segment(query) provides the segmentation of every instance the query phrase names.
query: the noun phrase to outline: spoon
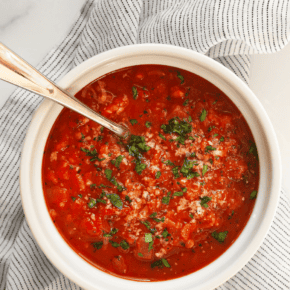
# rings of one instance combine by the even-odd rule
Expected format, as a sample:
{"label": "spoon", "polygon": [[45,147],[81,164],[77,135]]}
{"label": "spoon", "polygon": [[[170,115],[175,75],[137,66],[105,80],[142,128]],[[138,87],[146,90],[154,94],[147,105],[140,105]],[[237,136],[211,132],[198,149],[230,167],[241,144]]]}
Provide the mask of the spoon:
{"label": "spoon", "polygon": [[129,130],[125,127],[118,124],[104,117],[93,110],[65,91],[49,80],[38,71],[2,44],[0,42],[0,79],[30,91],[47,98],[80,114],[94,121],[110,130],[120,137],[125,138],[130,134]]}

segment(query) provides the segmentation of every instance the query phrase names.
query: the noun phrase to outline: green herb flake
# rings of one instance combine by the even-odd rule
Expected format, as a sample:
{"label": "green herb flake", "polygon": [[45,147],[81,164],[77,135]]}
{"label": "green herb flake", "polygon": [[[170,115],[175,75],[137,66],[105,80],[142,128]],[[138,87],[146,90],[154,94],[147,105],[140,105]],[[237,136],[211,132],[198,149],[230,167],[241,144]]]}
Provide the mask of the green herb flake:
{"label": "green herb flake", "polygon": [[224,137],[221,137],[219,141],[222,142],[224,142]]}
{"label": "green herb flake", "polygon": [[153,269],[156,268],[154,267],[163,268],[163,264],[162,260],[156,260],[158,261],[153,261],[155,262],[151,263],[151,268]]}
{"label": "green herb flake", "polygon": [[93,247],[98,250],[102,248],[103,244],[103,242],[101,241],[96,242],[92,243]]}
{"label": "green herb flake", "polygon": [[76,197],[71,197],[72,201],[74,202],[76,199]]}
{"label": "green herb flake", "polygon": [[184,82],[184,77],[179,73],[181,72],[177,71],[177,76],[181,81],[180,85],[181,84],[185,83]]}
{"label": "green herb flake", "polygon": [[139,258],[140,257],[143,257],[143,254],[142,253],[138,253]]}
{"label": "green herb flake", "polygon": [[153,248],[154,241],[152,240],[153,241],[149,242],[148,249],[148,251],[152,250]]}
{"label": "green herb flake", "polygon": [[108,169],[105,169],[105,175],[108,180],[111,180],[112,174],[112,170]]}
{"label": "green herb flake", "polygon": [[177,192],[173,193],[172,197],[176,196],[181,197],[179,196],[183,196],[183,192]]}
{"label": "green herb flake", "polygon": [[81,198],[82,198],[82,194],[79,194],[78,197]]}
{"label": "green herb flake", "polygon": [[125,198],[125,200],[129,202],[130,204],[132,201],[128,195],[126,195]]}
{"label": "green herb flake", "polygon": [[164,258],[161,259],[162,262],[165,267],[170,268],[171,267],[167,260]]}
{"label": "green herb flake", "polygon": [[120,246],[120,244],[111,240],[109,240],[109,242],[112,246],[116,248]]}
{"label": "green herb flake", "polygon": [[180,172],[182,173],[184,177],[187,177],[187,179],[191,179],[191,178],[200,176],[199,173],[192,171],[193,165],[197,164],[196,163],[196,161],[189,161],[186,157],[183,164],[183,166],[181,168]]}
{"label": "green herb flake", "polygon": [[131,119],[130,122],[132,125],[133,126],[138,123],[136,119]]}
{"label": "green herb flake", "polygon": [[228,218],[229,220],[232,219],[232,218],[234,214],[234,210],[232,210],[232,212],[230,216]]}
{"label": "green herb flake", "polygon": [[185,187],[186,188],[182,188],[182,192],[186,193],[187,192],[187,188]]}
{"label": "green herb flake", "polygon": [[152,124],[151,122],[147,121],[146,120],[145,126],[148,128],[150,128]]}
{"label": "green herb flake", "polygon": [[151,218],[155,218],[157,216],[157,212],[155,212],[150,215],[148,216]]}
{"label": "green herb flake", "polygon": [[157,171],[155,177],[157,179],[159,179],[161,175],[161,171]]}
{"label": "green herb flake", "polygon": [[194,216],[192,214],[192,213],[189,214],[190,218],[192,218],[193,220]]}
{"label": "green herb flake", "polygon": [[137,89],[134,85],[132,88],[133,98],[135,101],[137,99],[138,93]]}
{"label": "green herb flake", "polygon": [[179,178],[180,176],[178,169],[179,171],[179,167],[177,166],[173,168],[172,171],[173,174],[175,178]]}
{"label": "green herb flake", "polygon": [[202,176],[204,176],[208,169],[208,165],[205,165],[204,163],[202,171]]}
{"label": "green herb flake", "polygon": [[120,165],[122,161],[125,157],[122,155],[120,155],[115,159],[113,164],[118,168],[120,168]]}
{"label": "green herb flake", "polygon": [[255,190],[251,192],[250,197],[251,200],[255,199],[257,195],[257,191]]}
{"label": "green herb flake", "polygon": [[215,151],[216,149],[216,148],[211,146],[211,145],[207,146],[206,145],[205,152],[211,151]]}
{"label": "green herb flake", "polygon": [[211,197],[206,196],[199,198],[201,199],[201,203],[200,203],[202,207],[207,208],[208,208],[208,204],[207,203],[213,198]]}
{"label": "green herb flake", "polygon": [[96,201],[99,203],[107,204],[107,201],[103,199],[97,199]]}
{"label": "green herb flake", "polygon": [[86,157],[87,156],[93,157],[89,160],[92,162],[97,160],[98,161],[102,161],[106,159],[104,158],[100,159],[98,156],[98,154],[96,150],[96,149],[91,150],[81,147],[80,149],[81,151],[86,153]]}
{"label": "green herb flake", "polygon": [[171,192],[170,190],[167,194],[167,196],[164,196],[162,199],[162,203],[168,205],[170,201],[170,196]]}
{"label": "green herb flake", "polygon": [[90,188],[92,189],[96,187],[96,184],[90,184]]}
{"label": "green herb flake", "polygon": [[164,135],[163,136],[160,132],[159,135],[159,137],[166,141],[167,140]]}
{"label": "green herb flake", "polygon": [[88,204],[88,205],[89,208],[93,208],[96,204],[96,202],[97,204],[96,199],[91,198]]}
{"label": "green herb flake", "polygon": [[209,161],[212,165],[213,163],[213,159],[209,159]]}
{"label": "green herb flake", "polygon": [[192,122],[192,117],[190,115],[188,118],[188,122]]}
{"label": "green herb flake", "polygon": [[165,238],[168,238],[166,237],[170,236],[169,231],[168,233],[167,228],[165,228],[162,233],[161,235]]}
{"label": "green herb flake", "polygon": [[207,111],[204,109],[203,109],[201,114],[200,116],[200,120],[202,123],[205,119],[207,115]]}
{"label": "green herb flake", "polygon": [[186,99],[183,104],[183,106],[187,106],[189,102],[189,99]]}
{"label": "green herb flake", "polygon": [[152,234],[150,233],[145,233],[145,242],[148,243],[152,242]]}
{"label": "green herb flake", "polygon": [[221,232],[219,233],[215,231],[211,234],[212,236],[212,237],[216,239],[218,242],[223,243],[228,233],[228,231]]}
{"label": "green herb flake", "polygon": [[123,239],[120,243],[120,246],[123,247],[121,248],[125,250],[129,249],[129,244],[124,240]]}
{"label": "green herb flake", "polygon": [[122,210],[123,206],[123,203],[119,195],[117,194],[108,194],[106,195],[107,197],[111,202],[114,206],[121,210]]}

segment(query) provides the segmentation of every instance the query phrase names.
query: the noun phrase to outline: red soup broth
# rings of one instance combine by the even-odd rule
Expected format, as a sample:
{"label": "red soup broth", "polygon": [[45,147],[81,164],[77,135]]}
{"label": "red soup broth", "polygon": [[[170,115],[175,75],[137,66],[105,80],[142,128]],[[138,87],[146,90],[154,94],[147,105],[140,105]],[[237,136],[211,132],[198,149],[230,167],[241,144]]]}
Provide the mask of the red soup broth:
{"label": "red soup broth", "polygon": [[122,140],[106,129],[90,120],[66,108],[62,110],[49,135],[43,157],[42,177],[44,194],[49,213],[58,231],[73,250],[87,261],[96,267],[119,277],[138,280],[157,281],[173,279],[192,273],[204,267],[215,260],[231,246],[243,230],[253,210],[259,182],[259,164],[257,152],[252,134],[242,114],[224,93],[206,80],[192,73],[172,67],[157,65],[141,65],[126,68],[106,75],[83,88],[76,96],[82,102],[113,121],[128,126],[133,135],[127,140]]}

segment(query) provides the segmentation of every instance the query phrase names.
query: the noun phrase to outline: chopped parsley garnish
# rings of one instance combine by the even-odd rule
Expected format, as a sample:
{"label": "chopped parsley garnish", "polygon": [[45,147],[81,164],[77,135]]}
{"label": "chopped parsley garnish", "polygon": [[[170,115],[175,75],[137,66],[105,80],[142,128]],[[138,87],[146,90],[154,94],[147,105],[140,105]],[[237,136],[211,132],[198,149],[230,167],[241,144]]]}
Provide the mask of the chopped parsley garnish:
{"label": "chopped parsley garnish", "polygon": [[165,228],[162,233],[161,235],[165,238],[167,238],[169,235],[170,237],[170,235],[166,228]]}
{"label": "chopped parsley garnish", "polygon": [[143,254],[142,253],[138,253],[139,258],[140,257],[143,257]]}
{"label": "chopped parsley garnish", "polygon": [[208,169],[208,165],[205,165],[204,163],[202,171],[202,176],[204,176]]}
{"label": "chopped parsley garnish", "polygon": [[200,120],[202,123],[205,119],[207,115],[207,111],[204,109],[203,109],[201,114],[200,116]]}
{"label": "chopped parsley garnish", "polygon": [[149,241],[148,250],[149,251],[154,248],[153,247],[154,242],[153,239],[150,243]]}
{"label": "chopped parsley garnish", "polygon": [[86,153],[86,156],[94,157],[89,160],[92,161],[92,162],[97,160],[98,161],[102,161],[106,159],[104,158],[100,159],[99,157],[98,159],[98,154],[96,150],[96,149],[91,150],[81,147],[80,150]]}
{"label": "chopped parsley garnish", "polygon": [[150,215],[148,216],[151,218],[155,218],[157,216],[157,212],[155,212]]}
{"label": "chopped parsley garnish", "polygon": [[101,241],[96,242],[92,243],[93,247],[97,249],[98,250],[102,248],[103,244],[103,242]]}
{"label": "chopped parsley garnish", "polygon": [[136,165],[135,169],[138,174],[141,174],[144,169],[146,168],[146,164],[142,163],[141,160],[142,157],[144,152],[148,152],[151,148],[150,146],[146,145],[145,140],[146,139],[142,136],[132,135],[131,134],[129,143],[127,144],[127,148],[130,155],[135,157],[136,159],[133,161],[137,164]]}
{"label": "chopped parsley garnish", "polygon": [[191,212],[189,215],[193,220],[194,217]]}
{"label": "chopped parsley garnish", "polygon": [[125,198],[125,200],[129,202],[130,204],[132,201],[128,195],[126,195]]}
{"label": "chopped parsley garnish", "polygon": [[234,214],[234,210],[232,210],[232,212],[230,216],[227,218],[230,219],[232,218]]}
{"label": "chopped parsley garnish", "polygon": [[178,169],[179,171],[179,167],[177,166],[173,168],[172,171],[175,178],[179,178],[180,176]]}
{"label": "chopped parsley garnish", "polygon": [[161,171],[157,171],[155,177],[157,179],[159,179],[161,175]]}
{"label": "chopped parsley garnish", "polygon": [[136,172],[140,175],[143,171],[145,168],[146,170],[147,165],[143,163],[140,163],[142,162],[138,159],[135,160],[136,165],[135,168]]}
{"label": "chopped parsley garnish", "polygon": [[90,184],[90,188],[92,189],[96,187],[96,184]]}
{"label": "chopped parsley garnish", "polygon": [[125,157],[121,155],[119,155],[116,159],[111,161],[111,163],[117,167],[118,168],[120,168],[120,165],[122,161]]}
{"label": "chopped parsley garnish", "polygon": [[254,155],[257,160],[259,160],[258,155],[258,153],[256,145],[253,141],[250,141],[250,146],[249,153]]}
{"label": "chopped parsley garnish", "polygon": [[201,199],[201,203],[200,203],[202,207],[207,208],[208,208],[208,204],[207,203],[213,198],[211,197],[206,196],[199,198]]}
{"label": "chopped parsley garnish", "polygon": [[88,205],[89,208],[93,208],[96,204],[96,202],[97,204],[96,199],[91,198],[88,204]]}
{"label": "chopped parsley garnish", "polygon": [[132,126],[138,123],[136,119],[131,119],[130,122],[132,125]]}
{"label": "chopped parsley garnish", "polygon": [[148,128],[150,128],[152,124],[151,122],[147,121],[146,120],[145,126]]}
{"label": "chopped parsley garnish", "polygon": [[228,231],[221,232],[219,233],[215,231],[210,235],[213,235],[211,236],[217,240],[217,241],[221,243],[224,242],[225,239],[228,233]]}
{"label": "chopped parsley garnish", "polygon": [[185,186],[183,189],[182,187],[182,192],[186,193],[187,192],[187,188]]}
{"label": "chopped parsley garnish", "polygon": [[216,149],[217,148],[210,146],[212,145],[208,145],[207,147],[206,145],[205,152],[211,151],[215,151]]}
{"label": "chopped parsley garnish", "polygon": [[213,159],[209,159],[209,161],[212,165],[213,163]]}
{"label": "chopped parsley garnish", "polygon": [[180,168],[180,172],[184,175],[183,176],[188,178],[186,179],[191,179],[191,178],[200,176],[199,173],[195,172],[192,171],[193,165],[197,164],[196,163],[196,161],[190,161],[186,158],[184,161],[184,163],[181,169]]}
{"label": "chopped parsley garnish", "polygon": [[186,99],[183,104],[183,106],[187,106],[189,101],[189,99]]}
{"label": "chopped parsley garnish", "polygon": [[107,194],[106,196],[111,202],[114,206],[121,210],[122,210],[123,206],[123,203],[119,195],[117,194]]}
{"label": "chopped parsley garnish", "polygon": [[110,232],[111,233],[104,233],[103,236],[106,237],[111,237],[118,232],[118,229],[117,228],[113,228]]}
{"label": "chopped parsley garnish", "polygon": [[145,233],[145,242],[148,243],[152,242],[153,241],[152,236],[152,234],[150,233]]}
{"label": "chopped parsley garnish", "polygon": [[257,194],[257,191],[255,190],[251,192],[250,197],[251,200],[256,198]]}
{"label": "chopped parsley garnish", "polygon": [[137,89],[134,85],[132,88],[133,98],[134,99],[136,100],[137,99],[138,93]]}
{"label": "chopped parsley garnish", "polygon": [[167,194],[167,196],[164,196],[162,199],[162,203],[168,205],[170,201],[170,196],[171,192],[170,190]]}
{"label": "chopped parsley garnish", "polygon": [[106,204],[107,203],[106,200],[102,199],[97,199],[96,201],[100,203]]}
{"label": "chopped parsley garnish", "polygon": [[76,199],[76,197],[71,197],[72,201],[74,202]]}
{"label": "chopped parsley garnish", "polygon": [[112,170],[108,169],[105,169],[105,173],[106,177],[112,184],[116,186],[119,191],[123,191],[125,189],[116,181],[115,177],[112,177]]}
{"label": "chopped parsley garnish", "polygon": [[190,124],[185,121],[179,121],[181,120],[177,117],[176,117],[169,120],[168,124],[163,124],[161,127],[162,130],[163,128],[164,133],[169,134],[176,133],[179,135],[175,140],[182,144],[184,144],[184,142],[188,137],[188,135],[186,135],[192,131],[192,127],[191,124]]}
{"label": "chopped parsley garnish", "polygon": [[82,198],[82,194],[79,194],[78,197],[81,198]]}
{"label": "chopped parsley garnish", "polygon": [[152,233],[153,233],[157,230],[155,228],[151,229],[150,226],[150,222],[146,221],[142,222],[141,220],[141,223]]}
{"label": "chopped parsley garnish", "polygon": [[[192,117],[190,115],[188,118],[189,123],[190,122],[192,122]],[[192,138],[192,137],[191,136],[191,138]],[[190,138],[189,137],[189,139],[190,139]]]}
{"label": "chopped parsley garnish", "polygon": [[177,196],[183,196],[183,192],[177,192],[173,193],[172,197]]}
{"label": "chopped parsley garnish", "polygon": [[181,84],[185,83],[184,82],[184,77],[179,73],[181,72],[177,71],[177,76],[181,81],[180,85]]}
{"label": "chopped parsley garnish", "polygon": [[220,140],[220,142],[224,142],[224,137],[221,137]]}
{"label": "chopped parsley garnish", "polygon": [[107,179],[110,180],[111,180],[112,174],[112,170],[108,169],[105,169],[105,174]]}
{"label": "chopped parsley garnish", "polygon": [[151,262],[151,267],[152,269],[156,267],[161,268],[163,268],[163,264],[164,265],[162,261],[163,260],[158,260],[156,261],[152,263]]}
{"label": "chopped parsley garnish", "polygon": [[104,127],[103,126],[100,128],[101,134],[104,130]]}
{"label": "chopped parsley garnish", "polygon": [[166,141],[167,140],[164,135],[163,136],[160,132],[159,135],[159,137]]}
{"label": "chopped parsley garnish", "polygon": [[120,244],[111,240],[109,240],[109,242],[112,246],[116,248],[120,246]]}
{"label": "chopped parsley garnish", "polygon": [[129,249],[129,244],[124,240],[123,239],[120,243],[120,246],[125,250]]}
{"label": "chopped parsley garnish", "polygon": [[169,160],[163,162],[162,160],[163,163],[170,166],[174,166],[174,163]]}
{"label": "chopped parsley garnish", "polygon": [[167,260],[164,258],[161,259],[162,262],[165,267],[170,268],[171,267]]}

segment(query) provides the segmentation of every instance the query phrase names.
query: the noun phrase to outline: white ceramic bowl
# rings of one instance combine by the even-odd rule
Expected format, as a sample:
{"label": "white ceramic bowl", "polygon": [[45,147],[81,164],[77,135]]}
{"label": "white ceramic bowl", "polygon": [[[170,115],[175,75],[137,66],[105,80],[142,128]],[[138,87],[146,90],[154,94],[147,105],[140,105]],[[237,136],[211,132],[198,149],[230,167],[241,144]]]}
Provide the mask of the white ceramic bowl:
{"label": "white ceramic bowl", "polygon": [[45,100],[35,114],[27,134],[22,154],[20,178],[22,202],[27,221],[34,236],[42,250],[52,263],[66,276],[77,284],[87,289],[129,289],[147,290],[149,286],[151,290],[192,289],[212,289],[220,285],[239,271],[250,259],[258,249],[267,233],[275,213],[278,201],[281,181],[281,164],[277,140],[271,123],[261,104],[246,84],[225,67],[213,60],[203,55],[183,48],[166,45],[147,44],[122,47],[106,52],[91,58],[75,68],[59,81],[58,85],[74,94],[89,83],[107,73],[125,67],[142,64],[158,64],[176,67],[190,71],[203,77],[223,91],[236,105],[245,117],[252,131],[258,150],[260,161],[260,181],[257,200],[253,212],[247,225],[235,243],[220,257],[212,263],[197,272],[177,279],[161,282],[140,282],[122,279],[103,272],[92,266],[74,252],[61,237],[53,223],[48,213],[43,194],[41,168],[44,148],[50,131],[62,107],[50,101]]}

